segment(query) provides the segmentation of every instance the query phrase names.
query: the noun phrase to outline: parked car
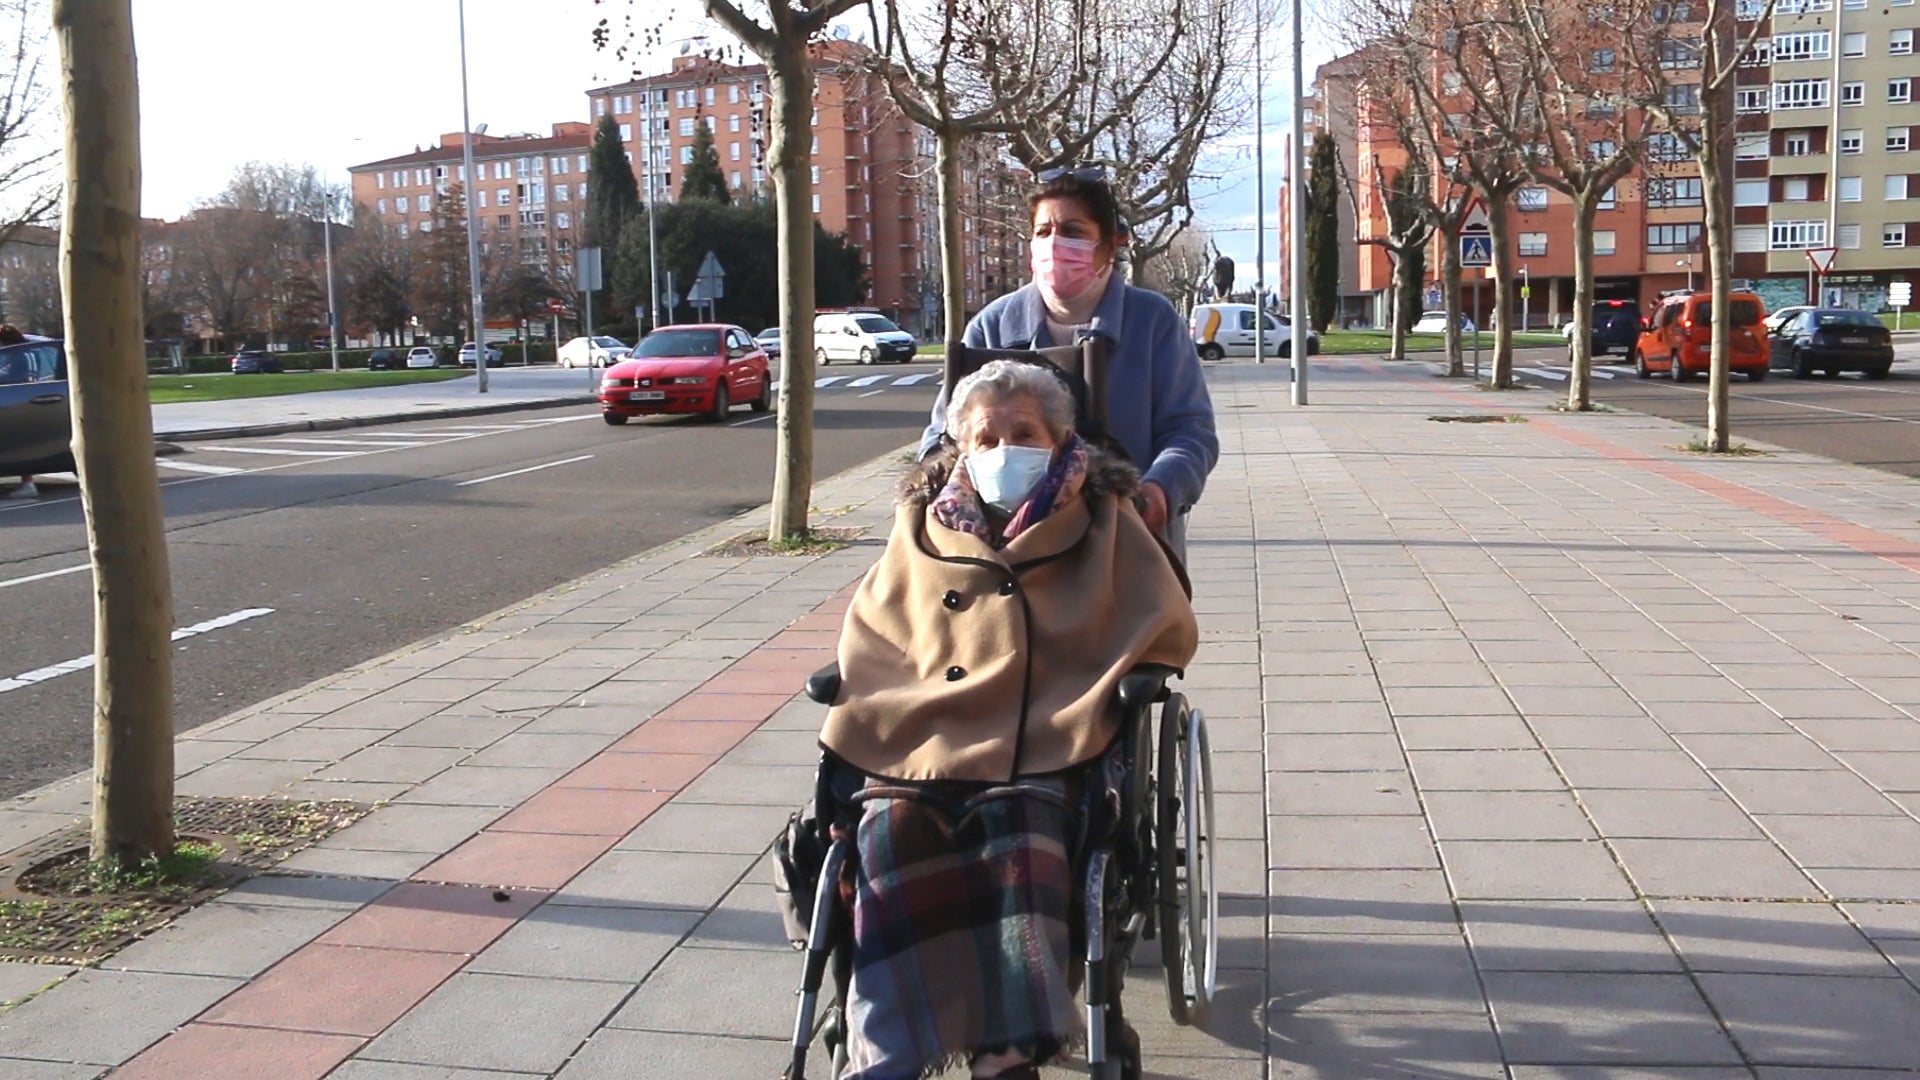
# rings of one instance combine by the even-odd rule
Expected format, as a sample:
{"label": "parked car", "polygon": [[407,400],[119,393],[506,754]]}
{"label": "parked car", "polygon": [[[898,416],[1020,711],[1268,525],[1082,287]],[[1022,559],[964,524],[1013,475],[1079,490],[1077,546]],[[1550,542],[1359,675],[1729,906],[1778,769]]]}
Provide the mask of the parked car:
{"label": "parked car", "polygon": [[720,324],[696,324],[657,328],[637,345],[633,356],[608,368],[598,389],[603,418],[610,425],[625,424],[630,417],[666,413],[701,413],[715,421],[724,420],[734,403],[747,402],[756,413],[772,408],[772,383],[766,352],[739,326]]}
{"label": "parked car", "polygon": [[[1196,305],[1189,319],[1190,335],[1201,358],[1207,361],[1216,361],[1229,357],[1253,357],[1255,348],[1256,310],[1253,304],[1221,303]],[[1292,323],[1287,316],[1267,313],[1263,348],[1269,356],[1290,358],[1292,349]],[[1317,354],[1320,347],[1318,336],[1309,329],[1307,355]]]}
{"label": "parked car", "polygon": [[[1445,333],[1447,325],[1447,317],[1445,311],[1428,311],[1423,313],[1418,321],[1410,328],[1410,332],[1419,333]],[[1474,333],[1476,328],[1472,320],[1463,313],[1459,318],[1460,328],[1463,333]]]}
{"label": "parked car", "polygon": [[[471,367],[476,366],[476,347],[474,342],[467,342],[462,345],[458,354],[458,362],[460,366]],[[485,358],[488,365],[494,365],[500,362],[502,355],[500,350],[491,346],[486,346]]]}
{"label": "parked car", "polygon": [[563,368],[577,368],[604,367],[630,357],[633,349],[614,337],[601,335],[577,337],[565,343],[557,353],[557,364]]}
{"label": "parked car", "polygon": [[[1708,370],[1710,364],[1712,295],[1709,291],[1666,295],[1637,338],[1632,360],[1641,379],[1664,372],[1677,382]],[[1766,378],[1770,361],[1763,323],[1766,313],[1763,301],[1751,292],[1733,292],[1730,301],[1730,335],[1729,370],[1746,374],[1753,381]]]}
{"label": "parked car", "polygon": [[68,378],[62,341],[31,336],[27,341],[0,347],[0,475],[15,476],[44,472],[65,472],[74,470]]}
{"label": "parked car", "polygon": [[[1612,355],[1630,356],[1641,330],[1642,313],[1638,301],[1617,299],[1596,302],[1593,306],[1591,332],[1591,355],[1596,358]],[[1562,329],[1568,341],[1570,356],[1574,323],[1568,322]]]}
{"label": "parked car", "polygon": [[1763,321],[1764,330],[1770,337],[1789,321],[1801,314],[1815,309],[1810,305],[1799,305],[1783,307],[1769,313]]}
{"label": "parked car", "polygon": [[1875,316],[1862,311],[1844,309],[1808,308],[1784,323],[1768,338],[1772,365],[1791,368],[1797,377],[1810,378],[1817,368],[1830,378],[1848,370],[1863,372],[1870,379],[1886,379],[1895,358],[1891,333]]}
{"label": "parked car", "polygon": [[284,369],[280,359],[263,350],[241,350],[231,358],[230,365],[232,374],[282,373]]}
{"label": "parked car", "polygon": [[438,366],[438,358],[436,352],[431,347],[423,346],[414,346],[408,352],[406,358],[406,368],[411,369],[426,369]]}
{"label": "parked car", "polygon": [[396,351],[389,349],[377,349],[369,354],[367,366],[369,371],[398,370],[402,365],[402,359]]}
{"label": "parked car", "polygon": [[768,355],[771,360],[778,361],[782,355],[782,341],[780,328],[776,326],[765,329],[755,336],[755,341]]}
{"label": "parked car", "polygon": [[875,312],[829,312],[817,313],[815,323],[815,359],[822,367],[836,360],[856,360],[863,365],[880,361],[907,362],[916,354],[917,344],[914,338],[885,317]]}

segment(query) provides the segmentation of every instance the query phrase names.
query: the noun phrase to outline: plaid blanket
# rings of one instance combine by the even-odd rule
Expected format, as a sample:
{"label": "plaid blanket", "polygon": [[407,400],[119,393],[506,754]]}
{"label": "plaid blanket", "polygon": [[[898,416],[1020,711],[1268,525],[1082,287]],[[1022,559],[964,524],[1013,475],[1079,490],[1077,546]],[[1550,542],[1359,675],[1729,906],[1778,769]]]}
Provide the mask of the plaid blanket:
{"label": "plaid blanket", "polygon": [[1014,1050],[1039,1063],[1063,1056],[1081,1035],[1082,1019],[1074,1007],[1076,935],[1073,931],[1083,834],[1093,816],[1084,776],[1101,776],[1099,766],[1069,776],[1036,778],[996,787],[869,780],[861,794],[854,882],[853,970],[849,998],[849,1067],[841,1080],[911,1080],[967,1064],[982,1054]]}

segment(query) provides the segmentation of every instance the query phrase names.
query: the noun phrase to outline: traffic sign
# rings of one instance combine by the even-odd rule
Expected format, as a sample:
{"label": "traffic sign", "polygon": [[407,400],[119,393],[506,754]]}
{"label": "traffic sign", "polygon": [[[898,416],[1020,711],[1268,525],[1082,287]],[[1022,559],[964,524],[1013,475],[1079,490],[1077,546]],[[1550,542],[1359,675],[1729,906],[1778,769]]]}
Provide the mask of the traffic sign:
{"label": "traffic sign", "polygon": [[604,287],[602,268],[601,248],[597,247],[584,247],[576,250],[576,285],[581,289],[587,291],[596,291]]}
{"label": "traffic sign", "polygon": [[1912,282],[1905,280],[1897,280],[1890,283],[1888,293],[1888,306],[1903,308],[1911,305],[1912,297]]}
{"label": "traffic sign", "polygon": [[1490,236],[1477,234],[1464,234],[1459,237],[1460,253],[1460,263],[1463,268],[1481,268],[1491,266],[1493,259],[1492,242]]}
{"label": "traffic sign", "polygon": [[1483,234],[1490,231],[1489,217],[1483,200],[1476,196],[1468,208],[1459,231],[1464,234]]}
{"label": "traffic sign", "polygon": [[1837,254],[1837,249],[1833,247],[1806,248],[1805,255],[1816,272],[1823,275],[1831,271]]}
{"label": "traffic sign", "polygon": [[555,314],[560,314],[564,312],[565,308],[564,301],[557,297],[548,299],[547,308],[550,313]]}

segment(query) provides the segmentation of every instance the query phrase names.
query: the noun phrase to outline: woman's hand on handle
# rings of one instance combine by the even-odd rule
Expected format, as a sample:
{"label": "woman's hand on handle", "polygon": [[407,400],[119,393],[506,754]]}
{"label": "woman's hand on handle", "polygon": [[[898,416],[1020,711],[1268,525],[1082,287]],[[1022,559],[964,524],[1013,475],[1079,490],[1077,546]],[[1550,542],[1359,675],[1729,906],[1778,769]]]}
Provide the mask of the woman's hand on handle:
{"label": "woman's hand on handle", "polygon": [[1145,481],[1140,488],[1140,494],[1143,505],[1141,509],[1142,518],[1149,529],[1158,534],[1164,534],[1169,518],[1169,511],[1167,494],[1161,485],[1153,481]]}

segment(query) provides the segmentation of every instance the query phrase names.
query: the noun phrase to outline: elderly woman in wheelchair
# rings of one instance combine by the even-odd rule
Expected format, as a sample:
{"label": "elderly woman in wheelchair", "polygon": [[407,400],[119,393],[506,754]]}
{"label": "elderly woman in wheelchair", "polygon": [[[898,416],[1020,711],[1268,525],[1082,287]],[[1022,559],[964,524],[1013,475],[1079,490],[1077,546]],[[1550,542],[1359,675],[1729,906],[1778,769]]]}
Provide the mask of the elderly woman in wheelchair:
{"label": "elderly woman in wheelchair", "polygon": [[[812,680],[807,692],[830,707],[820,740],[824,753],[812,823],[799,816],[780,849],[793,900],[789,930],[810,947],[790,1076],[802,1077],[824,970],[831,964],[838,994],[825,1031],[842,1079],[906,1080],[965,1065],[975,1077],[1028,1077],[1085,1042],[1096,1075],[1135,1075],[1138,1043],[1117,1012],[1118,969],[1101,957],[1152,931],[1167,867],[1150,865],[1158,836],[1164,863],[1180,845],[1151,823],[1151,704],[1164,701],[1162,739],[1200,737],[1199,718],[1163,685],[1194,656],[1198,634],[1184,571],[1138,514],[1136,470],[1075,434],[1074,397],[1062,375],[1046,364],[1001,358],[958,380],[949,399],[952,445],[920,462],[905,481],[889,543],[849,604],[836,666]],[[1189,740],[1174,755],[1197,783],[1204,742]],[[1211,942],[1205,962],[1180,960],[1190,983],[1203,966],[1210,991]],[[1075,989],[1085,981],[1089,1009],[1075,1010]],[[1193,935],[1162,927],[1191,953]],[[815,891],[809,926],[798,898]]]}

